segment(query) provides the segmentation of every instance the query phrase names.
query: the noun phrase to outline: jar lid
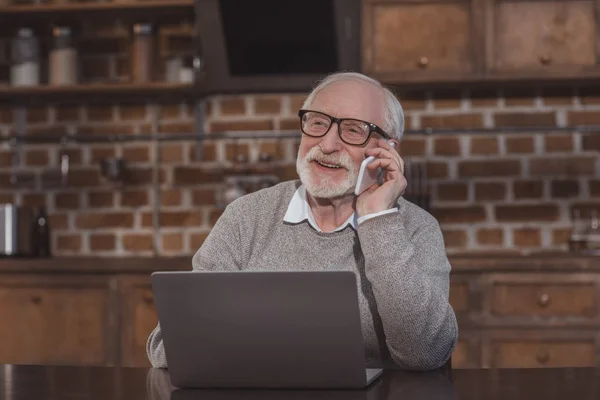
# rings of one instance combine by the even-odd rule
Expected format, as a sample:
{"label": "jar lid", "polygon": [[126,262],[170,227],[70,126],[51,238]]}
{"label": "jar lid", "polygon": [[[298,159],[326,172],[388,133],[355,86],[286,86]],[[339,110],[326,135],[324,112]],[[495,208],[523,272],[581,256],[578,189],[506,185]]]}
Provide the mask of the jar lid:
{"label": "jar lid", "polygon": [[70,36],[72,32],[72,31],[70,27],[55,27],[52,29],[52,33],[54,37],[61,37]]}
{"label": "jar lid", "polygon": [[152,25],[148,23],[139,23],[133,25],[133,32],[137,34],[148,34],[152,33]]}

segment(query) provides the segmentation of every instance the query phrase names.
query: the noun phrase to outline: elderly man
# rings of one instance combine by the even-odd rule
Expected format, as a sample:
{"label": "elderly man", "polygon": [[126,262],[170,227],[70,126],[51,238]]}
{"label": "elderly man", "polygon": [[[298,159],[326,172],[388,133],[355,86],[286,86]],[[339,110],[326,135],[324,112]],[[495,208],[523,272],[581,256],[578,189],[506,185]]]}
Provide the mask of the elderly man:
{"label": "elderly man", "polygon": [[[377,81],[358,73],[336,73],[325,78],[308,97],[299,113],[302,136],[297,162],[299,181],[289,181],[239,198],[228,206],[193,259],[194,270],[281,270],[294,269],[311,270],[346,269],[355,271],[359,282],[359,299],[366,358],[369,367],[397,367],[415,370],[429,370],[443,366],[449,359],[456,344],[458,333],[456,318],[448,299],[450,265],[445,252],[443,238],[437,221],[425,211],[401,197],[407,183],[403,173],[403,161],[391,143],[399,149],[404,126],[403,110],[396,97]],[[357,197],[354,193],[360,164],[368,155],[377,157],[369,168],[383,168],[383,184],[375,184]],[[159,324],[150,336],[147,345],[148,357],[154,367],[167,367]]]}

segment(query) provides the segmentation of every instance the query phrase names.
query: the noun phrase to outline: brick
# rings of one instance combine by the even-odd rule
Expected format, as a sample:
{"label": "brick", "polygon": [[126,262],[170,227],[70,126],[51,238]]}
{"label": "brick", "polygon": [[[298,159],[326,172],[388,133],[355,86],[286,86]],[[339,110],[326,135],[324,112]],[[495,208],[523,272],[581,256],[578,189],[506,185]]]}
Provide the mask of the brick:
{"label": "brick", "polygon": [[437,207],[432,210],[432,214],[437,218],[440,224],[449,223],[463,223],[480,222],[486,220],[485,209],[481,206],[469,206],[465,207]]}
{"label": "brick", "polygon": [[535,88],[528,87],[524,88],[503,88],[503,94],[505,106],[509,107],[516,106],[533,106],[535,97],[537,93],[536,92]]}
{"label": "brick", "polygon": [[223,212],[223,210],[218,209],[214,209],[210,212],[209,217],[209,223],[211,227],[215,225],[218,220],[221,216]]}
{"label": "brick", "polygon": [[193,233],[189,235],[190,239],[190,247],[194,252],[201,247],[204,242],[208,236],[208,233]]}
{"label": "brick", "polygon": [[483,128],[483,118],[481,114],[454,114],[452,115],[446,115],[424,116],[421,119],[421,124],[422,128]]}
{"label": "brick", "polygon": [[116,244],[116,236],[113,234],[92,234],[89,238],[90,249],[93,251],[106,251],[115,250]]}
{"label": "brick", "polygon": [[129,190],[124,190],[121,194],[121,206],[126,207],[140,207],[150,205],[148,193],[147,189],[131,189]]}
{"label": "brick", "polygon": [[558,206],[547,204],[538,204],[536,205],[502,205],[496,206],[495,210],[496,220],[500,222],[517,222],[540,221],[555,221],[559,219],[559,211]]}
{"label": "brick", "polygon": [[149,144],[141,144],[139,145],[123,147],[122,151],[123,157],[127,162],[132,163],[146,163],[150,161],[150,153]]}
{"label": "brick", "polygon": [[579,195],[579,182],[576,180],[554,180],[551,184],[551,194],[552,198],[566,198],[575,197]]}
{"label": "brick", "polygon": [[471,154],[478,155],[494,155],[498,154],[498,142],[497,137],[470,137],[470,150]]}
{"label": "brick", "polygon": [[[0,187],[8,189],[15,189],[13,182],[12,183],[13,174],[6,172],[0,174]],[[18,183],[30,183],[35,182],[35,174],[28,172],[20,172],[13,175],[16,177]]]}
{"label": "brick", "polygon": [[[55,125],[32,126],[27,126],[25,134],[29,135],[52,136],[61,136],[65,135],[66,127],[60,124],[53,124]],[[14,130],[10,133],[15,134]]]}
{"label": "brick", "polygon": [[520,160],[515,160],[506,159],[502,160],[482,161],[462,161],[458,163],[458,172],[460,177],[480,177],[519,176],[521,173],[521,165]]}
{"label": "brick", "polygon": [[133,125],[129,125],[110,123],[112,124],[92,125],[88,125],[82,124],[77,127],[77,133],[83,135],[130,135],[135,133]]}
{"label": "brick", "polygon": [[244,97],[225,97],[220,100],[220,107],[221,115],[228,116],[233,116],[244,115],[246,112],[246,103]]}
{"label": "brick", "polygon": [[171,189],[165,189],[161,190],[160,198],[162,206],[177,206],[181,205],[183,197],[183,193],[181,189],[169,188]]}
{"label": "brick", "polygon": [[91,187],[99,185],[100,181],[100,175],[98,169],[87,169],[80,168],[76,169],[70,169],[68,177],[68,182],[69,186],[74,187]]}
{"label": "brick", "polygon": [[541,88],[541,91],[540,95],[542,96],[544,104],[549,106],[558,105],[571,105],[573,102],[573,98],[574,94],[573,87],[569,86],[563,87],[556,86],[558,87],[549,87]]}
{"label": "brick", "polygon": [[218,183],[223,181],[223,171],[209,171],[204,168],[198,167],[184,167],[174,167],[174,185],[195,185],[205,183]]}
{"label": "brick", "polygon": [[590,133],[588,134],[584,134],[582,137],[582,145],[584,150],[600,151],[600,133]]}
{"label": "brick", "polygon": [[449,183],[442,183],[438,184],[437,189],[437,201],[466,201],[468,198],[468,185],[464,183],[456,182],[451,182]]}
{"label": "brick", "polygon": [[123,247],[126,251],[139,252],[148,251],[152,251],[154,247],[153,240],[153,236],[150,234],[124,234],[122,237],[122,243]]}
{"label": "brick", "polygon": [[91,121],[99,121],[108,122],[113,120],[114,113],[112,105],[95,105],[91,106],[86,106],[87,115],[87,119]]}
{"label": "brick", "polygon": [[485,246],[500,246],[504,244],[504,234],[502,229],[496,228],[482,228],[477,230],[476,234],[477,244]]}
{"label": "brick", "polygon": [[279,124],[280,130],[300,130],[300,123],[298,118],[295,118],[291,119],[284,119],[280,120]]}
{"label": "brick", "polygon": [[513,230],[513,241],[516,246],[521,247],[539,247],[541,244],[541,234],[539,229],[535,228],[522,228]]}
{"label": "brick", "polygon": [[53,213],[49,214],[48,219],[49,225],[52,230],[63,230],[67,229],[69,225],[68,222],[68,215],[66,214],[62,214]]}
{"label": "brick", "polygon": [[513,191],[515,199],[535,199],[543,197],[543,181],[527,181],[521,180],[519,181],[515,181],[513,185]]}
{"label": "brick", "polygon": [[298,110],[302,108],[304,102],[308,96],[308,94],[295,94],[290,96],[290,103],[291,113],[296,114]]}
{"label": "brick", "polygon": [[475,201],[490,200],[504,200],[506,196],[506,184],[502,182],[477,182],[475,185]]}
{"label": "brick", "polygon": [[551,112],[541,112],[539,113],[497,113],[494,115],[495,127],[550,127],[556,126],[555,113]]}
{"label": "brick", "polygon": [[154,223],[154,217],[152,213],[153,212],[145,212],[141,213],[141,226],[145,228],[152,227],[153,227]]}
{"label": "brick", "polygon": [[285,155],[285,150],[279,141],[269,141],[260,143],[259,150],[259,162],[261,157],[268,156],[270,161],[279,161],[284,159]]}
{"label": "brick", "polygon": [[600,195],[600,180],[592,180],[588,182],[590,195],[595,197],[599,197]]}
{"label": "brick", "polygon": [[214,142],[203,142],[202,147],[202,159],[200,160],[197,157],[196,151],[197,143],[192,143],[189,147],[189,157],[191,161],[206,161],[207,162],[216,161],[217,157],[217,151],[216,146]]}
{"label": "brick", "polygon": [[184,148],[182,144],[161,144],[160,149],[160,159],[162,163],[181,163],[184,161],[183,154],[183,150]]}
{"label": "brick", "polygon": [[160,220],[161,226],[166,227],[197,227],[201,226],[203,221],[202,214],[201,210],[195,210],[191,211],[165,211],[161,212],[160,216]]}
{"label": "brick", "polygon": [[9,203],[15,203],[15,199],[14,194],[10,193],[0,193],[0,203],[6,204]]}
{"label": "brick", "polygon": [[433,142],[434,148],[434,154],[442,156],[457,156],[461,154],[460,146],[460,142],[458,137],[436,137]]}
{"label": "brick", "polygon": [[550,175],[554,176],[559,175],[580,176],[581,175],[593,175],[595,171],[596,156],[582,156],[580,157],[573,157],[563,158],[551,157],[530,159],[530,174],[542,176]]}
{"label": "brick", "polygon": [[46,198],[45,194],[31,193],[25,193],[27,194],[23,194],[22,199],[21,205],[25,207],[45,207],[46,203]]}
{"label": "brick", "polygon": [[426,138],[422,137],[404,137],[400,143],[399,151],[402,157],[421,156],[425,156],[426,152]]}
{"label": "brick", "polygon": [[55,117],[56,121],[63,122],[79,122],[81,118],[80,114],[81,108],[76,105],[63,105],[55,107]]}
{"label": "brick", "polygon": [[507,153],[525,154],[529,154],[534,152],[534,138],[531,136],[510,136],[505,138],[505,145]]}
{"label": "brick", "polygon": [[438,109],[455,108],[460,108],[463,94],[463,91],[458,89],[437,89],[431,94],[434,106],[434,108]]}
{"label": "brick", "polygon": [[600,87],[593,85],[588,85],[583,86],[578,88],[578,93],[582,103],[586,105],[591,105],[600,104]]}
{"label": "brick", "polygon": [[76,224],[77,228],[84,229],[117,228],[133,228],[133,214],[129,212],[122,212],[108,211],[106,212],[83,213],[76,216]]}
{"label": "brick", "polygon": [[48,149],[26,149],[24,156],[25,164],[29,166],[47,166],[50,162]]}
{"label": "brick", "polygon": [[467,245],[467,235],[466,231],[462,230],[443,230],[443,236],[446,249],[447,248],[465,248]]}
{"label": "brick", "polygon": [[442,179],[448,177],[448,164],[444,162],[426,162],[427,174],[427,179]]}
{"label": "brick", "polygon": [[582,203],[575,203],[571,204],[570,211],[570,215],[574,215],[574,210],[580,210],[582,216],[586,217],[592,215],[592,212],[596,212],[599,216],[600,214],[600,203],[590,202],[584,202],[586,203],[580,202]]}
{"label": "brick", "polygon": [[103,160],[103,159],[115,157],[116,155],[116,148],[113,146],[107,147],[109,146],[104,146],[94,145],[90,150],[90,160],[92,164],[96,164]]}
{"label": "brick", "polygon": [[183,250],[184,246],[183,240],[184,242],[183,234],[179,233],[166,233],[161,235],[162,249],[167,252],[179,252]]}
{"label": "brick", "polygon": [[281,181],[285,181],[298,179],[298,175],[295,166],[288,166],[284,167],[281,167],[274,171],[274,173],[278,178]]}
{"label": "brick", "polygon": [[570,135],[549,135],[545,137],[545,152],[571,152],[573,149],[573,137]]}
{"label": "brick", "polygon": [[558,246],[568,244],[572,229],[570,228],[555,228],[552,232],[552,244]]}
{"label": "brick", "polygon": [[13,159],[14,155],[12,151],[6,150],[0,150],[0,167],[11,167],[13,162]]}
{"label": "brick", "polygon": [[173,122],[169,123],[160,123],[160,133],[171,134],[196,133],[196,124],[193,122]]}
{"label": "brick", "polygon": [[207,189],[201,188],[203,189],[196,189],[192,191],[192,203],[197,206],[198,205],[214,205],[216,202],[215,189]]}
{"label": "brick", "polygon": [[114,193],[109,191],[93,191],[88,193],[87,194],[87,201],[89,206],[93,208],[101,208],[114,207]]}
{"label": "brick", "polygon": [[161,120],[168,119],[178,119],[182,116],[181,110],[181,106],[178,104],[169,104],[167,105],[161,105],[160,110],[160,116]]}
{"label": "brick", "polygon": [[48,107],[28,107],[26,110],[26,119],[28,123],[44,123],[48,122]]}
{"label": "brick", "polygon": [[81,236],[78,234],[58,234],[57,237],[56,247],[58,251],[77,252],[81,250]]}
{"label": "brick", "polygon": [[210,124],[208,131],[211,132],[244,131],[266,130],[268,131],[273,130],[273,121],[269,120],[247,120],[243,121],[228,121],[214,122]]}
{"label": "brick", "polygon": [[13,121],[13,116],[12,109],[8,108],[0,108],[0,123],[5,124],[11,124]]}
{"label": "brick", "polygon": [[129,104],[125,105],[121,105],[119,108],[119,113],[122,120],[131,121],[145,120],[147,117],[147,108],[145,104]]}
{"label": "brick", "polygon": [[69,157],[69,165],[72,166],[77,165],[81,165],[82,163],[82,153],[81,149],[75,148],[70,148],[68,149],[56,149],[57,153],[57,159],[61,159],[60,158],[63,153]]}
{"label": "brick", "polygon": [[267,97],[259,97],[255,98],[254,104],[254,108],[255,114],[281,114],[281,98],[277,96],[269,96]]}
{"label": "brick", "polygon": [[80,206],[79,193],[56,193],[54,199],[55,209],[78,209]]}
{"label": "brick", "polygon": [[479,89],[472,89],[469,91],[469,95],[471,102],[472,107],[498,107],[498,90],[494,89],[486,88],[481,88]]}
{"label": "brick", "polygon": [[600,112],[596,111],[569,111],[567,115],[568,124],[572,126],[575,125],[596,125],[600,124]]}
{"label": "brick", "polygon": [[419,90],[414,90],[412,91],[407,91],[400,93],[398,97],[401,104],[404,110],[422,110],[425,108],[425,104],[428,97],[428,95],[425,91]]}
{"label": "brick", "polygon": [[[126,173],[125,181],[129,185],[147,185],[153,183],[153,178],[154,172],[152,167],[145,168],[137,167],[128,167]],[[158,179],[159,183],[165,183],[167,178],[166,175],[166,171],[164,168],[160,168],[158,174]]]}

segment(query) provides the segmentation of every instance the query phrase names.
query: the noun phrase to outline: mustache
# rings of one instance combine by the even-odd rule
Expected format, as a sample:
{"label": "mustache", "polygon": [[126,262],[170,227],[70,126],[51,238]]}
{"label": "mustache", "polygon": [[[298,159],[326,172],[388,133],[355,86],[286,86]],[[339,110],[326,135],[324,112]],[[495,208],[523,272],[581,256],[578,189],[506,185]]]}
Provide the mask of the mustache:
{"label": "mustache", "polygon": [[345,153],[341,153],[336,155],[323,153],[319,147],[314,147],[305,155],[305,161],[308,162],[313,161],[317,161],[323,163],[341,166],[347,170],[351,170],[353,167],[353,163],[349,155]]}

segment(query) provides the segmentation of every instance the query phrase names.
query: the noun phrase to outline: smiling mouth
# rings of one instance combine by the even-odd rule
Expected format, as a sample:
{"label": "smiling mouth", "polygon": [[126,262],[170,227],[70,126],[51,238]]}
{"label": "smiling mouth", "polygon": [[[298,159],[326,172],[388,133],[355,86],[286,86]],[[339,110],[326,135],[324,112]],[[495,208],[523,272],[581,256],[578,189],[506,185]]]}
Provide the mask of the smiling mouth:
{"label": "smiling mouth", "polygon": [[333,169],[341,169],[344,168],[338,165],[324,163],[316,160],[312,160],[321,166],[326,168]]}

